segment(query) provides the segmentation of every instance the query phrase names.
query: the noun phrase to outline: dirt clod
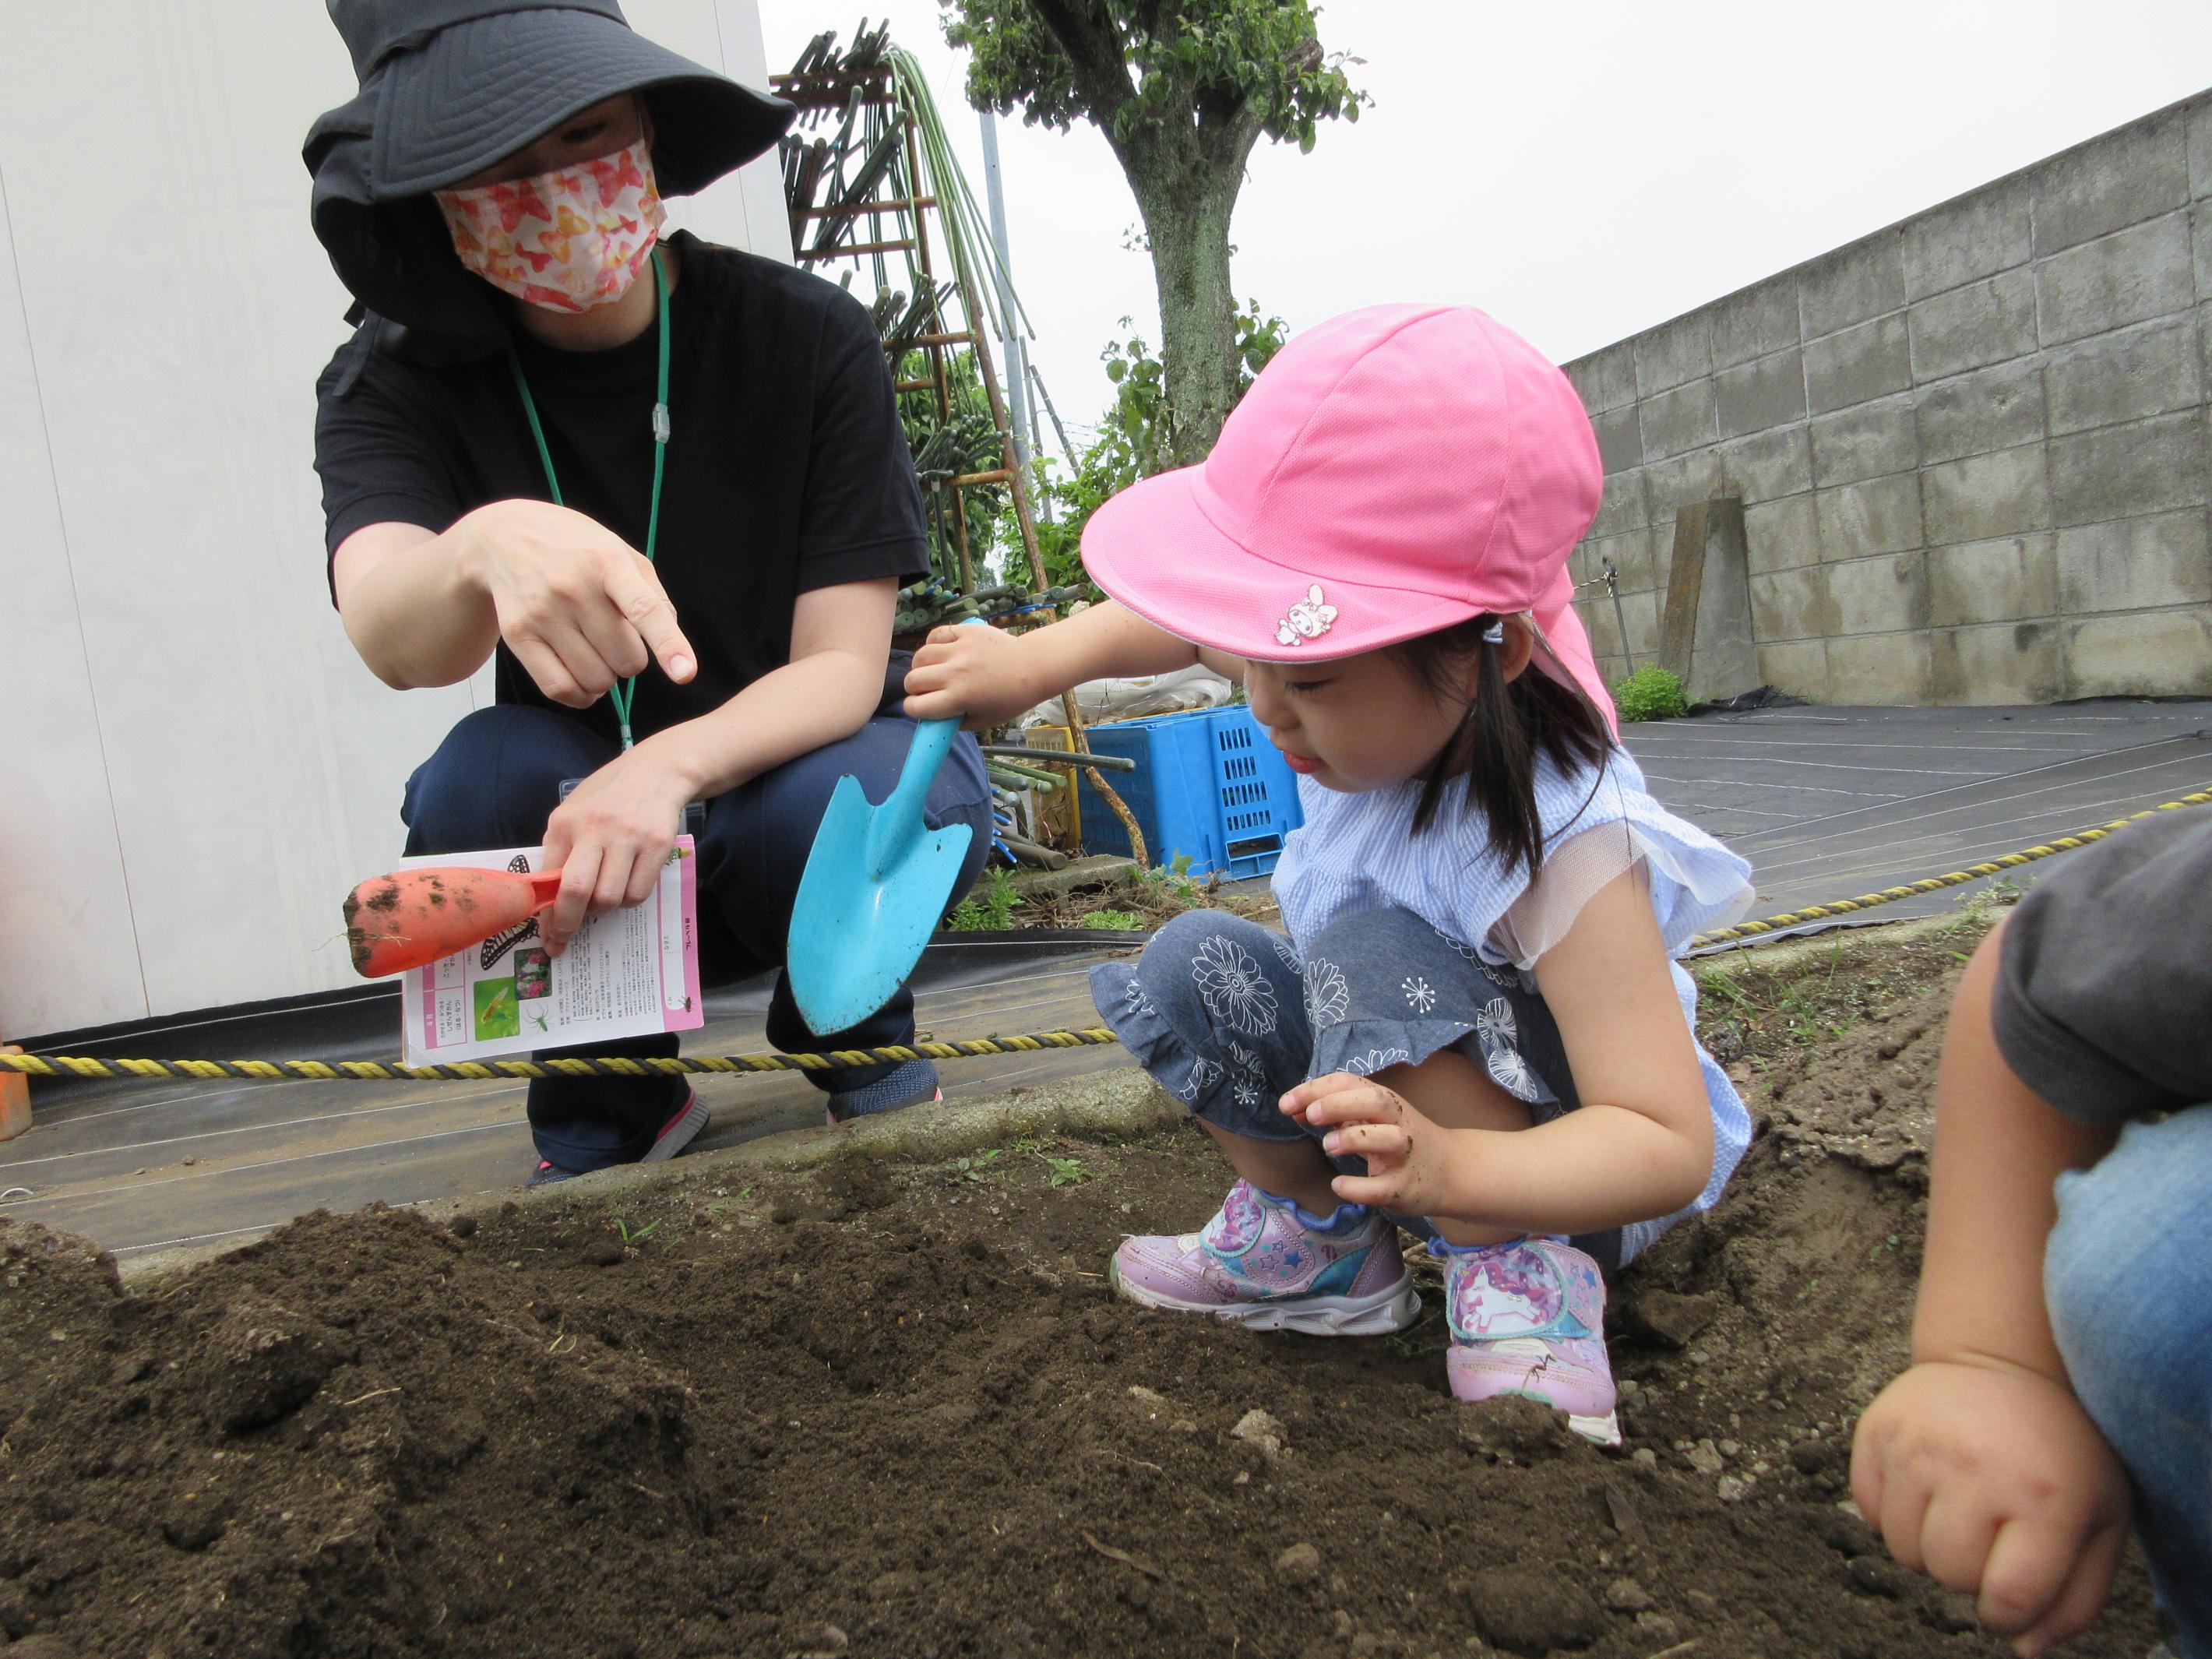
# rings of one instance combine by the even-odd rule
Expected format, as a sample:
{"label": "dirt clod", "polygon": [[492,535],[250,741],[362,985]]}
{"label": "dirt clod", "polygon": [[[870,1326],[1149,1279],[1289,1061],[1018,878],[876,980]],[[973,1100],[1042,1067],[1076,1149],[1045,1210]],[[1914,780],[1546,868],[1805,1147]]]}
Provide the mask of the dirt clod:
{"label": "dirt clod", "polygon": [[1977,1628],[1979,1623],[1975,1598],[1956,1591],[1939,1590],[1932,1594],[1923,1616],[1934,1629],[1949,1634],[1963,1633]]}
{"label": "dirt clod", "polygon": [[1717,1299],[1703,1296],[1684,1296],[1654,1288],[1625,1304],[1621,1310],[1622,1325],[1628,1333],[1677,1349],[1685,1348],[1709,1326],[1722,1310]]}
{"label": "dirt clod", "polygon": [[1633,1613],[1649,1609],[1654,1605],[1650,1594],[1634,1578],[1623,1577],[1613,1580],[1607,1588],[1604,1597],[1605,1607],[1614,1611]]}
{"label": "dirt clod", "polygon": [[293,1312],[270,1298],[245,1297],[224,1310],[201,1332],[194,1364],[185,1369],[185,1382],[210,1423],[228,1434],[238,1435],[276,1422],[307,1403],[348,1356],[343,1337],[322,1322]]}
{"label": "dirt clod", "polygon": [[1846,1565],[1848,1577],[1854,1586],[1866,1594],[1892,1598],[1910,1597],[1916,1593],[1923,1581],[1915,1574],[1886,1555],[1868,1554],[1852,1558]]}
{"label": "dirt clod", "polygon": [[1698,1474],[1709,1478],[1717,1478],[1724,1471],[1725,1462],[1710,1438],[1700,1440],[1683,1452],[1684,1460]]}
{"label": "dirt clod", "polygon": [[1474,1576],[1468,1595],[1474,1616],[1486,1639],[1514,1653],[1538,1659],[1557,1649],[1587,1647],[1604,1633],[1607,1625],[1601,1608],[1585,1590],[1556,1573],[1516,1567],[1480,1568]]}
{"label": "dirt clod", "polygon": [[1276,1556],[1273,1565],[1276,1577],[1286,1584],[1304,1584],[1316,1582],[1321,1575],[1322,1560],[1318,1549],[1310,1542],[1299,1542],[1286,1547]]}
{"label": "dirt clod", "polygon": [[1279,1419],[1264,1409],[1253,1408],[1243,1413],[1230,1431],[1231,1438],[1254,1445],[1271,1459],[1279,1456],[1287,1446],[1287,1431]]}

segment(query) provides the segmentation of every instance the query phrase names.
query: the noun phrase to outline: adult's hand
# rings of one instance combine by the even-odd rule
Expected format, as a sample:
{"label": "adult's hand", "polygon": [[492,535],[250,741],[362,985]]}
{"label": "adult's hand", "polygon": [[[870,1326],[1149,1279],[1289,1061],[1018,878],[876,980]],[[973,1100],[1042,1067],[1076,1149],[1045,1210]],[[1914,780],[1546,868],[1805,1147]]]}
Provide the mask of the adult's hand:
{"label": "adult's hand", "polygon": [[692,775],[662,746],[650,740],[619,756],[581,781],[548,820],[544,842],[545,869],[560,869],[563,877],[558,897],[540,925],[544,942],[552,956],[561,955],[589,916],[642,902],[653,893],[681,827],[683,813],[693,793]]}
{"label": "adult's hand", "polygon": [[657,659],[672,681],[685,684],[696,674],[696,658],[652,563],[587,515],[551,503],[518,499],[490,503],[457,523],[462,572],[494,606],[499,635],[545,696],[568,707],[587,708],[615,684]]}

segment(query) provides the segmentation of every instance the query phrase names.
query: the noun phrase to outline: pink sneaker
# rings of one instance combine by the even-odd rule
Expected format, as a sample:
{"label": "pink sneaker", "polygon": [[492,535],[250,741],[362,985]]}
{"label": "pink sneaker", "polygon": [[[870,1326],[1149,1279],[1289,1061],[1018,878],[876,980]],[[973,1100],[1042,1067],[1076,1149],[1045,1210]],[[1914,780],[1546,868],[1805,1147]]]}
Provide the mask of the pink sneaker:
{"label": "pink sneaker", "polygon": [[1450,1390],[1460,1399],[1473,1402],[1511,1395],[1537,1400],[1565,1413],[1577,1432],[1605,1444],[1620,1444],[1615,1393],[1602,1331],[1605,1291],[1600,1270],[1590,1256],[1565,1243],[1540,1237],[1444,1255],[1446,1312],[1451,1339],[1447,1361]]}
{"label": "pink sneaker", "polygon": [[1286,1329],[1315,1335],[1383,1335],[1414,1323],[1421,1305],[1396,1244],[1395,1226],[1378,1212],[1370,1212],[1340,1235],[1317,1231],[1303,1222],[1292,1203],[1270,1196],[1240,1178],[1202,1234],[1127,1238],[1114,1256],[1109,1274],[1117,1295],[1147,1307],[1208,1313],[1261,1330]]}

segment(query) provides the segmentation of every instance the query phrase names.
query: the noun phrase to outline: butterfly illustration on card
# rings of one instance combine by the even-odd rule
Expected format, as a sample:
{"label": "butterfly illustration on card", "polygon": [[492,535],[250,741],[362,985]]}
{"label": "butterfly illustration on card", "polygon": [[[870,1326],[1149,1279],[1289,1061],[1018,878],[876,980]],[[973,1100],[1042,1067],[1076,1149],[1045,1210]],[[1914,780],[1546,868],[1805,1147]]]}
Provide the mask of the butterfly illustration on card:
{"label": "butterfly illustration on card", "polygon": [[[524,940],[538,937],[539,933],[539,918],[534,915],[520,925],[484,941],[480,949],[480,970],[488,971],[509,951]],[[530,874],[530,864],[526,855],[518,854],[511,859],[506,867],[510,872]]]}

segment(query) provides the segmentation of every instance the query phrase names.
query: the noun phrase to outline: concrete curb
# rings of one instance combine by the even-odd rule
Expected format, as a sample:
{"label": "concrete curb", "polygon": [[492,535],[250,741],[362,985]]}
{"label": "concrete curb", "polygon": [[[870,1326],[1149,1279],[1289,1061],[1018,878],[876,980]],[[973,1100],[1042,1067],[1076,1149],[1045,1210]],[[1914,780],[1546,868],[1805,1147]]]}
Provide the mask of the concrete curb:
{"label": "concrete curb", "polygon": [[1970,924],[1972,915],[1964,908],[1951,912],[1927,916],[1832,926],[1812,933],[1740,941],[1735,946],[1695,957],[1685,964],[1701,984],[1706,975],[1753,968],[1765,973],[1786,973],[1814,958],[1859,945],[1891,945],[1912,941]]}
{"label": "concrete curb", "polygon": [[[786,1131],[732,1146],[689,1154],[670,1164],[625,1165],[542,1188],[495,1189],[410,1206],[429,1220],[443,1222],[462,1213],[489,1214],[506,1206],[593,1205],[675,1179],[686,1185],[803,1171],[847,1159],[928,1164],[1037,1133],[1101,1140],[1149,1133],[1183,1121],[1188,1110],[1134,1066],[1029,1086],[1006,1093],[915,1109],[843,1125]],[[139,1291],[266,1237],[263,1233],[134,1256],[118,1265],[125,1286]]]}

